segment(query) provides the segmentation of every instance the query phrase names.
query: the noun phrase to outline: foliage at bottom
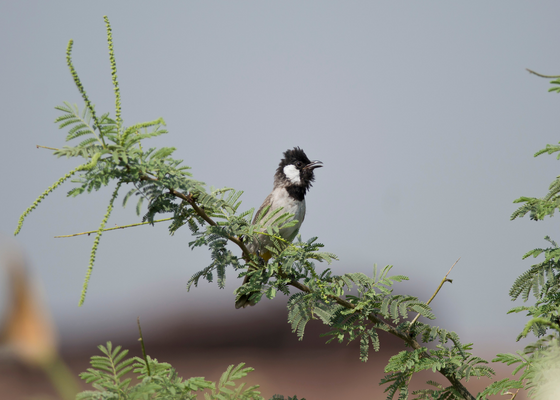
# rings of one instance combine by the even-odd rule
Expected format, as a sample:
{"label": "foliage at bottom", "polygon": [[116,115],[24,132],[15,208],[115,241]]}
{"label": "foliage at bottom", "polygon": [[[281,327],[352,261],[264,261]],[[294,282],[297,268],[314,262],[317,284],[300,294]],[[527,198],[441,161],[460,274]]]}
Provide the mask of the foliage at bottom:
{"label": "foliage at bottom", "polygon": [[[137,357],[126,358],[128,350],[121,350],[121,346],[113,347],[111,342],[107,342],[106,346],[97,346],[104,355],[91,357],[91,368],[79,375],[86,383],[91,383],[95,390],[90,390],[79,393],[75,399],[80,400],[149,400],[154,399],[177,400],[187,400],[196,399],[203,395],[205,400],[265,400],[257,389],[258,385],[251,386],[246,388],[244,383],[238,382],[254,369],[246,366],[243,362],[236,366],[230,365],[222,375],[218,382],[207,381],[202,377],[193,377],[186,380],[178,376],[176,371],[170,364],[158,361],[148,356],[144,359]],[[133,378],[122,379],[125,375],[132,372],[139,381],[136,385],[131,384]],[[269,400],[285,400],[284,396],[275,395]],[[298,400],[296,396],[287,398],[287,400]]]}

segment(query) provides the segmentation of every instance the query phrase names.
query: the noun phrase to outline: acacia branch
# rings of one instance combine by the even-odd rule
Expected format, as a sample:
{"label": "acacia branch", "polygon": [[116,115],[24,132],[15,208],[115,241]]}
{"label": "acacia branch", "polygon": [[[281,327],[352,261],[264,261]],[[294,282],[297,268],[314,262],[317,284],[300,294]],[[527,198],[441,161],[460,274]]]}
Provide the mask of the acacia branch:
{"label": "acacia branch", "polygon": [[[200,217],[206,221],[209,225],[213,226],[217,226],[217,223],[211,219],[201,207],[199,207],[191,192],[187,195],[176,190],[172,188],[169,188],[169,193],[176,197],[181,199],[187,202]],[[232,236],[228,236],[227,239],[231,241],[237,245],[241,249],[246,260],[251,260],[251,254],[243,242],[239,238]],[[155,182],[159,180],[145,175],[140,177],[141,180],[151,181]]]}
{"label": "acacia branch", "polygon": [[[415,339],[397,329],[379,318],[373,314],[369,314],[367,319],[374,324],[384,325],[384,330],[402,340],[415,350],[423,348]],[[202,208],[197,205],[191,192],[187,195],[171,188],[169,190],[172,195],[185,201],[191,205],[196,213],[208,223],[213,226],[217,226],[216,222],[211,219]],[[443,368],[439,371],[466,400],[477,400],[469,392],[463,384],[455,376],[452,370]],[[251,261],[251,254],[243,242],[237,237],[228,236],[228,239],[240,247],[246,259]],[[346,308],[351,309],[356,308],[353,304],[337,296],[332,295],[328,295],[329,298]],[[297,281],[292,281],[288,284],[304,292],[309,293],[313,292],[310,288]],[[158,181],[158,179],[142,175],[141,180]]]}
{"label": "acacia branch", "polygon": [[[422,346],[415,340],[404,333],[399,331],[393,326],[384,321],[373,314],[368,315],[368,320],[374,324],[384,325],[386,329],[385,330],[391,334],[398,337],[407,343],[411,347],[414,349],[420,349]],[[337,296],[333,295],[327,295],[327,297],[339,304],[348,309],[354,309],[355,305]],[[304,285],[297,281],[292,281],[288,284],[304,292],[309,293],[314,293],[308,286]]]}
{"label": "acacia branch", "polygon": [[[399,338],[408,344],[412,348],[416,350],[423,348],[415,339],[400,331],[391,325],[382,320],[373,314],[368,315],[368,320],[374,324],[379,324],[384,325],[385,331]],[[456,378],[452,370],[443,368],[439,371],[466,400],[476,400],[474,396],[470,394],[466,387]],[[326,295],[331,299],[335,301],[339,304],[348,309],[354,309],[355,305],[334,295]],[[313,292],[310,288],[297,281],[292,281],[288,284],[304,292],[309,293]]]}

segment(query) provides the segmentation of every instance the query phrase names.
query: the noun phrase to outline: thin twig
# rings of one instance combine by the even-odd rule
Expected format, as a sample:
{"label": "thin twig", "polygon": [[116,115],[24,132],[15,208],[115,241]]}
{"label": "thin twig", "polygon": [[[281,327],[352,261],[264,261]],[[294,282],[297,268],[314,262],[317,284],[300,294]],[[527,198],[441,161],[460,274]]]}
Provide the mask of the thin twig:
{"label": "thin twig", "polygon": [[514,400],[517,396],[519,392],[520,389],[516,389],[518,390],[514,393],[512,392],[507,391],[509,392],[504,393],[504,395],[512,395],[512,397],[508,400]]}
{"label": "thin twig", "polygon": [[151,373],[147,356],[145,349],[141,327],[139,318],[138,316],[137,321],[139,331],[139,335],[140,335],[139,339],[138,339],[141,344],[142,353],[146,364],[148,375],[149,376],[151,376]]}
{"label": "thin twig", "polygon": [[[436,296],[446,281],[452,283],[452,280],[447,278],[450,273],[454,267],[458,262],[461,259],[459,258],[451,267],[445,276],[440,283],[438,287],[434,293],[431,297],[426,303],[428,306],[431,302]],[[420,313],[418,313],[409,326],[411,328],[418,319],[420,317]]]}
{"label": "thin twig", "polygon": [[527,71],[540,77],[545,78],[551,79],[560,78],[560,75],[553,76],[545,75],[538,73],[527,68],[526,69]]}
{"label": "thin twig", "polygon": [[[110,228],[104,229],[103,232],[108,231],[120,229],[124,229],[126,228],[139,226],[149,224],[173,220],[173,216],[169,218],[162,219],[158,220],[155,220],[151,222],[147,221],[145,222],[132,224],[128,225],[118,226]],[[53,238],[65,238],[78,236],[83,235],[89,235],[93,233],[97,233],[99,231],[97,230],[93,230],[95,231],[90,231],[73,234],[56,236]]]}
{"label": "thin twig", "polygon": [[54,148],[40,145],[36,145],[36,148],[42,148],[56,151],[60,150],[58,148]]}

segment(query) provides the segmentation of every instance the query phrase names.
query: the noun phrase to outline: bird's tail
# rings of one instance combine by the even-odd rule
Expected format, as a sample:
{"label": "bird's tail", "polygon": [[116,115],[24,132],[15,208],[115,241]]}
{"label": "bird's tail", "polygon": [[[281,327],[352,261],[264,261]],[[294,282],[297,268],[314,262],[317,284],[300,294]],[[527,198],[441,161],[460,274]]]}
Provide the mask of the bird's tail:
{"label": "bird's tail", "polygon": [[[235,303],[235,308],[237,309],[241,308],[245,308],[248,306],[253,306],[256,304],[254,301],[250,301],[250,297],[256,292],[252,292],[250,293],[244,294],[240,296],[237,299]],[[243,283],[244,286],[247,282],[248,282],[249,278],[248,276],[245,276]]]}
{"label": "bird's tail", "polygon": [[[236,309],[242,308],[246,308],[248,306],[254,306],[257,302],[254,300],[249,300],[253,295],[258,292],[255,291],[241,295],[236,299],[235,306]],[[271,253],[268,251],[263,252],[262,254],[257,250],[257,255],[259,258],[260,269],[261,267],[263,270],[268,261],[271,257]],[[246,274],[244,278],[242,287],[244,285],[248,282],[250,278],[250,274]],[[248,273],[255,271],[259,269],[254,266],[249,266]]]}

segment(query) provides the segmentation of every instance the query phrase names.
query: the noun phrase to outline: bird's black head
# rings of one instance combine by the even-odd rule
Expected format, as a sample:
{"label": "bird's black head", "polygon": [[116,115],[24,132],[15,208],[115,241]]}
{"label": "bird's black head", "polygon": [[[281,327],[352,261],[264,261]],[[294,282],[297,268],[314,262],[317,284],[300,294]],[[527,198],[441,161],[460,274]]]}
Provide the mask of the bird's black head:
{"label": "bird's black head", "polygon": [[307,190],[312,186],[311,184],[314,180],[314,169],[322,166],[322,161],[310,161],[303,150],[298,147],[295,147],[284,152],[284,156],[280,163],[275,175],[275,187],[280,186],[287,187],[290,192],[294,192],[296,198],[302,200]]}

